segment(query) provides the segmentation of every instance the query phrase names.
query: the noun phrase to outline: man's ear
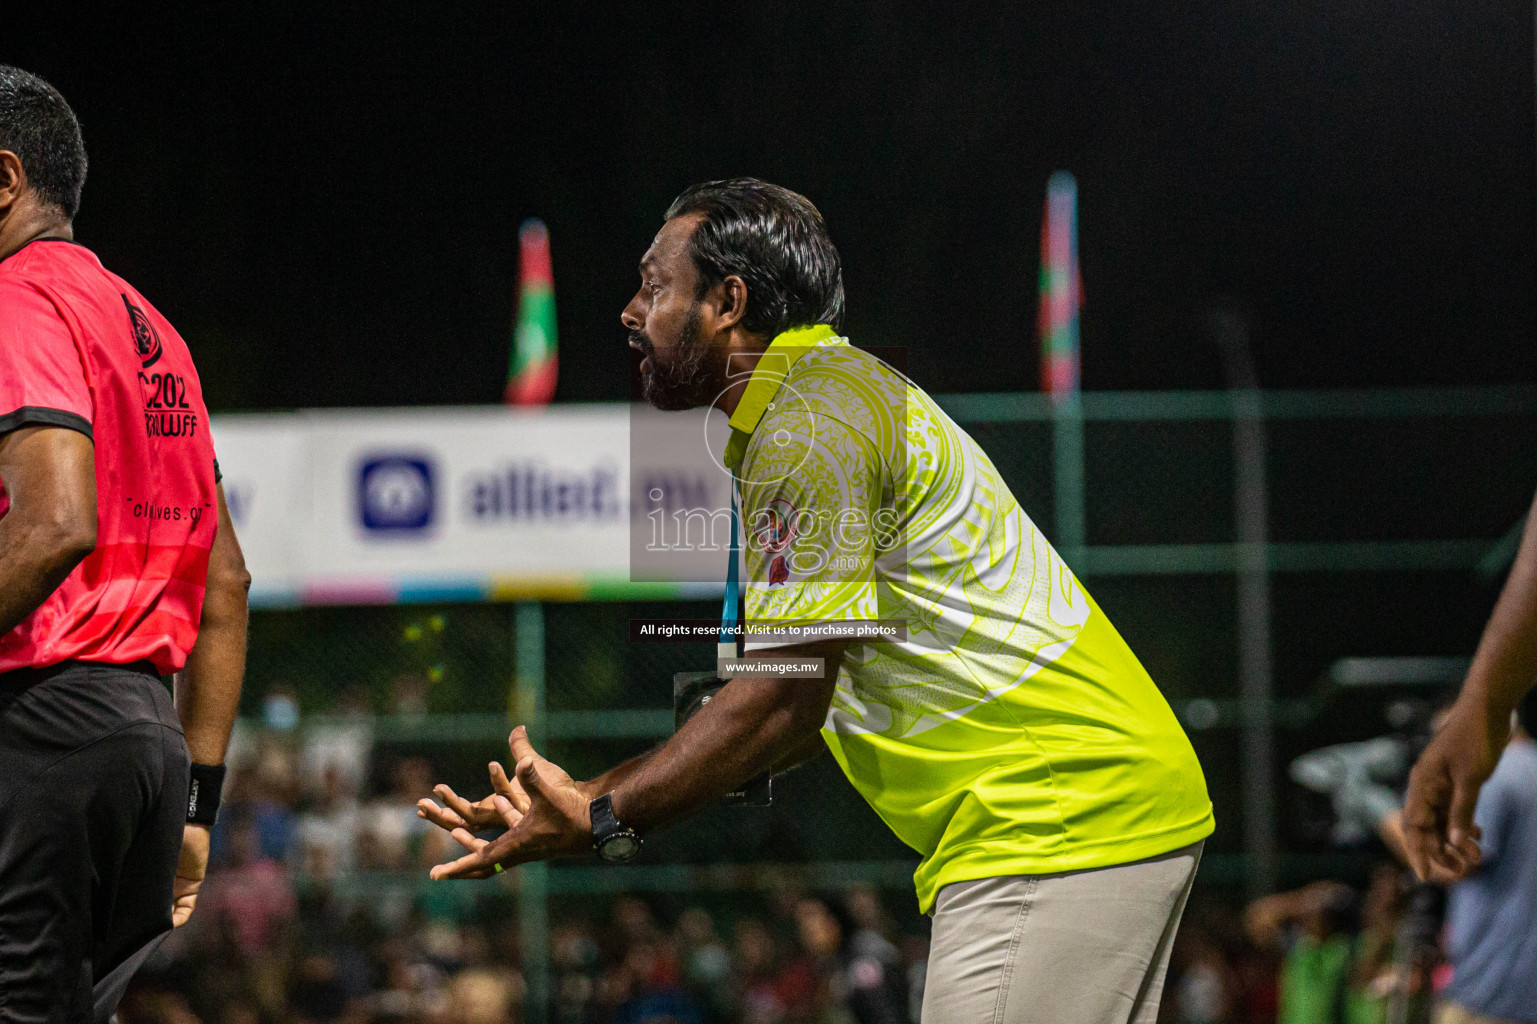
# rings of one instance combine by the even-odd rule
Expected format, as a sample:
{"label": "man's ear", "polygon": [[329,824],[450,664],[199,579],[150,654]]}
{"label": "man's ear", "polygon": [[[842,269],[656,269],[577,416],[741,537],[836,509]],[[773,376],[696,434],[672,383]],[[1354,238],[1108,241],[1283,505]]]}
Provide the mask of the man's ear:
{"label": "man's ear", "polygon": [[14,152],[7,150],[0,150],[0,210],[7,210],[14,206],[26,187],[26,177],[20,159]]}
{"label": "man's ear", "polygon": [[739,275],[728,275],[717,287],[720,293],[719,310],[717,321],[718,329],[727,330],[738,325],[745,318],[747,299],[747,287],[744,280]]}

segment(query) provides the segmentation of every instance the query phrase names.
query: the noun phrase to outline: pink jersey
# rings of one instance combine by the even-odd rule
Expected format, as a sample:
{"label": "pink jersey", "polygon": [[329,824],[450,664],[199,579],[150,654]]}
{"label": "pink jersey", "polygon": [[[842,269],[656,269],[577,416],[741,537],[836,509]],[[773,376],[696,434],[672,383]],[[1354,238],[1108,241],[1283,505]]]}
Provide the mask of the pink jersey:
{"label": "pink jersey", "polygon": [[[31,424],[75,429],[94,439],[98,519],[96,548],[34,613],[0,639],[0,670],[46,666],[69,659],[118,664],[150,659],[164,675],[181,669],[196,639],[217,520],[214,452],[198,377],[184,339],[134,288],[105,269],[89,249],[66,240],[43,238],[0,260],[0,434]],[[0,480],[0,516],[10,507]]]}

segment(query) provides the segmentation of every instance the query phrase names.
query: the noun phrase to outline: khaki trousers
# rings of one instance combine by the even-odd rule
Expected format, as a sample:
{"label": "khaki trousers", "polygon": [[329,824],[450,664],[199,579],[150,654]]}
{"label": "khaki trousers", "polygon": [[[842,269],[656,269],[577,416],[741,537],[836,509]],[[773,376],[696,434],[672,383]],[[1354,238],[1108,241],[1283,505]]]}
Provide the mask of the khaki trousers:
{"label": "khaki trousers", "polygon": [[1154,1024],[1175,934],[1192,885],[1203,844],[1198,843],[1158,857],[1110,868],[1055,874],[988,878],[946,885],[937,896],[921,1019],[924,1024]]}

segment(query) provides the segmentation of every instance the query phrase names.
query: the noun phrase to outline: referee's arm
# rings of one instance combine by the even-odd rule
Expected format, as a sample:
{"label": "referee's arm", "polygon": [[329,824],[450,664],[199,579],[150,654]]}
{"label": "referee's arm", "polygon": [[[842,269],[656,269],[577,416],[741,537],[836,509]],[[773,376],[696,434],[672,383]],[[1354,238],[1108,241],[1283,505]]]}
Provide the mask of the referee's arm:
{"label": "referee's arm", "polygon": [[11,504],[0,522],[0,635],[6,634],[33,613],[95,548],[97,513],[93,442],[89,436],[75,429],[46,426],[25,426],[0,436],[0,479]]}
{"label": "referee's arm", "polygon": [[175,681],[175,701],[193,763],[209,765],[222,765],[237,711],[246,659],[248,615],[248,593],[251,582],[226,504],[222,485],[217,486],[218,523],[208,568],[207,584],[197,639]]}
{"label": "referee's arm", "polygon": [[[218,513],[217,529],[211,552],[198,636],[182,671],[175,678],[175,702],[192,762],[200,765],[222,765],[238,706],[245,665],[247,640],[249,576],[226,504],[222,485],[216,486]],[[206,872],[209,853],[210,827],[189,822],[185,828],[173,895],[172,923],[178,927],[189,921]]]}

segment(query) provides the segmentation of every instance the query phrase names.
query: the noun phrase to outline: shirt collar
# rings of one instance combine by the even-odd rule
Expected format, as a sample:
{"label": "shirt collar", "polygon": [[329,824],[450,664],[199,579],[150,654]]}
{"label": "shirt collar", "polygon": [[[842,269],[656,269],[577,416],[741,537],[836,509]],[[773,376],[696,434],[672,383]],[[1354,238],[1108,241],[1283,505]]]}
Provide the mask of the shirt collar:
{"label": "shirt collar", "polygon": [[825,323],[790,329],[776,336],[760,358],[729,421],[732,431],[723,458],[734,474],[739,469],[749,440],[781,386],[800,357],[813,347],[848,344],[847,339],[838,336],[835,330]]}

